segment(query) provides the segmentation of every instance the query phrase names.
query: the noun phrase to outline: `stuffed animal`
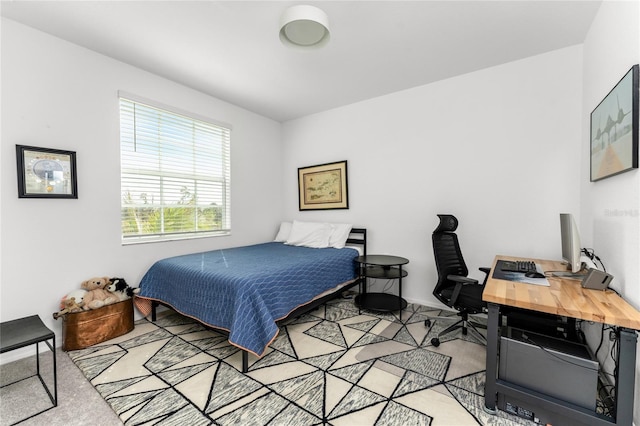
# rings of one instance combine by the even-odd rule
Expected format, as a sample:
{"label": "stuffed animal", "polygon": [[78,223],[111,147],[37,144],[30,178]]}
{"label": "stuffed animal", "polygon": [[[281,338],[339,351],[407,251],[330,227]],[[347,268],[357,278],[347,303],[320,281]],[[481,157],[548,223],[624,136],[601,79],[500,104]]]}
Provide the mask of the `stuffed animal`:
{"label": "stuffed animal", "polygon": [[111,278],[110,283],[107,288],[108,291],[117,296],[120,301],[124,301],[134,296],[132,295],[139,293],[140,289],[136,288],[130,287],[123,278]]}
{"label": "stuffed animal", "polygon": [[74,313],[83,311],[84,299],[87,291],[82,289],[78,289],[73,291],[66,295],[61,299],[60,306],[60,311],[53,314],[53,318],[57,320],[57,318],[68,313]]}
{"label": "stuffed animal", "polygon": [[83,311],[82,306],[84,304],[83,302],[77,303],[75,297],[70,298],[65,300],[65,307],[61,310],[59,312],[53,313],[53,318],[57,320],[59,317],[68,313],[72,313],[79,312]]}
{"label": "stuffed animal", "polygon": [[85,295],[83,309],[86,310],[96,309],[109,304],[117,302],[118,298],[110,293],[106,289],[110,282],[109,277],[94,277],[81,283],[81,288],[87,290],[87,294]]}

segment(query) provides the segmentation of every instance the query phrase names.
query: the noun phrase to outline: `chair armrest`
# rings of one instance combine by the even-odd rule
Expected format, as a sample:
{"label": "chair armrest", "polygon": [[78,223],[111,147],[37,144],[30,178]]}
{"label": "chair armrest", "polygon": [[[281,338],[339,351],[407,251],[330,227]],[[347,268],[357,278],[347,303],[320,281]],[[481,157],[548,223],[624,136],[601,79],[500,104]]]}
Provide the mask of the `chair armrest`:
{"label": "chair armrest", "polygon": [[457,283],[459,283],[463,285],[474,284],[479,284],[478,280],[471,278],[463,276],[453,275],[448,275],[447,278],[448,279]]}
{"label": "chair armrest", "polygon": [[480,267],[479,270],[488,275],[490,273],[491,269],[492,268],[486,267]]}
{"label": "chair armrest", "polygon": [[463,286],[466,285],[477,285],[480,283],[476,280],[468,277],[455,275],[448,275],[446,278],[457,283],[452,293],[450,301],[450,306],[455,306],[458,297]]}

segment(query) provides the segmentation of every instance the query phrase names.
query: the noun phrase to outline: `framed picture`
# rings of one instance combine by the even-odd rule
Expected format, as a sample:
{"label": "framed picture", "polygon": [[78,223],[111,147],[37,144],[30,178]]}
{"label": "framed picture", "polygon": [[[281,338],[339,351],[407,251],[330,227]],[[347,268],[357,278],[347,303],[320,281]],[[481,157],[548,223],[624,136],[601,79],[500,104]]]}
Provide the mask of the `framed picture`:
{"label": "framed picture", "polygon": [[77,198],[76,152],[20,145],[16,145],[18,184],[18,198]]}
{"label": "framed picture", "polygon": [[299,168],[298,173],[299,201],[299,210],[343,209],[348,209],[347,163],[347,161],[330,163],[307,167]]}
{"label": "framed picture", "polygon": [[638,108],[639,88],[639,65],[634,65],[592,112],[590,120],[590,147],[591,171],[590,178],[592,182],[612,176],[638,167],[638,126],[639,112]]}

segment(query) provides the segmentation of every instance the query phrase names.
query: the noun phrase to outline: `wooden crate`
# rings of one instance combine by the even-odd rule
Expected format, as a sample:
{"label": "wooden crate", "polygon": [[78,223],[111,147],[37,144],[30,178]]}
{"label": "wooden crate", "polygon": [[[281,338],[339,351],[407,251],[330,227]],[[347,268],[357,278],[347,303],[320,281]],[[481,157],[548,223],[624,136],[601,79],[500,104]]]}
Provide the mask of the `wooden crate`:
{"label": "wooden crate", "polygon": [[134,326],[132,298],[96,309],[77,313],[70,313],[62,316],[63,321],[62,328],[62,349],[66,351],[82,349],[125,334],[133,330]]}

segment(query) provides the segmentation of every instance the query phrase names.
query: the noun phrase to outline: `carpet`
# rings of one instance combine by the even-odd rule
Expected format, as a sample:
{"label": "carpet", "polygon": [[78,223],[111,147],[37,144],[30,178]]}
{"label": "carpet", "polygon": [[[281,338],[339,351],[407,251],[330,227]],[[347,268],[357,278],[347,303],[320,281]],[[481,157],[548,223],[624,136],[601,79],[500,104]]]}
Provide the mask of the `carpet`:
{"label": "carpet", "polygon": [[[108,404],[104,401],[69,357],[67,353],[57,348],[58,406],[54,408],[39,379],[33,376],[36,372],[36,356],[34,355],[0,365],[0,426],[7,426],[19,423],[22,426],[111,426],[122,425],[118,417]],[[48,349],[40,355],[40,369],[43,379],[47,385],[53,388],[53,357]],[[36,413],[44,409],[48,410],[31,418]]]}
{"label": "carpet", "polygon": [[68,352],[71,359],[126,425],[495,425],[533,424],[500,411],[495,416],[484,412],[485,348],[470,335],[453,334],[442,339],[439,348],[430,344],[431,338],[451,322],[437,320],[427,329],[423,320],[442,312],[411,303],[403,313],[401,322],[394,313],[360,312],[351,299],[336,299],[311,312],[282,324],[278,336],[262,358],[249,356],[249,372],[241,374],[241,352],[228,343],[226,336],[172,311],[163,312],[156,322],[139,320],[131,333],[86,349]]}

